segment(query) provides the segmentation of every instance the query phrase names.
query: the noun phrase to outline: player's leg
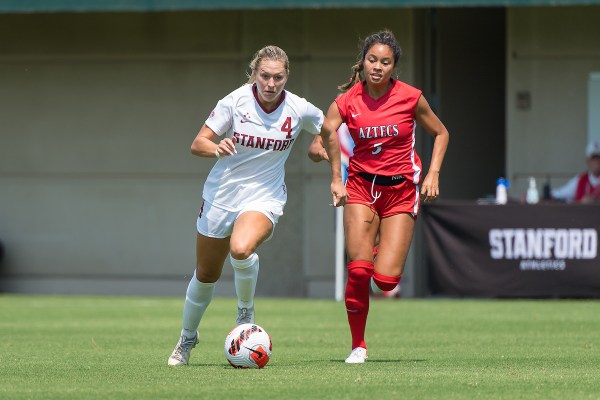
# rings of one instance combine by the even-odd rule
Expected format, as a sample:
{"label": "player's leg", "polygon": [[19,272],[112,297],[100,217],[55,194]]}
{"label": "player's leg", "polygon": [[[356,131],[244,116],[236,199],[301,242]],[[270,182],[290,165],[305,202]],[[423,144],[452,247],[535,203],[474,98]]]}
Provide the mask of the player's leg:
{"label": "player's leg", "polygon": [[384,201],[378,209],[381,217],[380,232],[380,239],[378,247],[378,255],[374,265],[374,271],[373,282],[384,292],[399,290],[399,285],[404,269],[414,231],[416,217],[419,207],[419,188],[413,182],[406,180],[399,184],[385,189]]}
{"label": "player's leg", "polygon": [[195,274],[188,287],[184,308],[183,327],[182,334],[188,336],[195,333],[202,317],[205,311],[212,299],[215,285],[221,275],[223,265],[229,249],[229,238],[211,238],[198,233],[196,244],[196,254],[197,262]]}
{"label": "player's leg", "polygon": [[223,265],[229,249],[229,238],[211,238],[198,233],[196,244],[197,265],[193,276],[188,285],[184,305],[181,337],[168,361],[168,366],[188,365],[191,350],[198,342],[198,327],[203,316],[213,297],[214,287],[221,274]]}
{"label": "player's leg", "polygon": [[[374,278],[371,278],[370,283],[370,294],[376,297],[383,296],[385,292],[378,287],[375,283],[373,279]],[[379,235],[378,233],[377,235],[373,252],[373,262],[375,262],[377,255],[378,251]]]}
{"label": "player's leg", "polygon": [[234,272],[234,277],[236,293],[238,298],[238,312],[237,325],[244,323],[254,323],[254,298],[259,270],[259,258],[255,251],[261,243],[270,238],[274,227],[274,223],[264,212],[251,210],[242,212],[235,222],[230,242],[230,259]]}
{"label": "player's leg", "polygon": [[380,219],[380,239],[378,247],[378,254],[374,264],[373,282],[384,292],[390,291],[397,287],[400,282],[404,269],[413,236],[415,224],[415,220],[409,213],[402,213]]}
{"label": "player's leg", "polygon": [[169,366],[188,365],[191,349],[198,343],[198,334],[197,330],[201,319],[212,299],[215,284],[221,275],[223,264],[229,251],[229,238],[237,214],[214,207],[210,203],[204,202],[197,220],[196,259],[196,267],[193,276],[188,285],[184,304],[182,328],[180,339],[168,361]]}
{"label": "player's leg", "polygon": [[344,224],[346,245],[349,261],[347,268],[348,277],[345,294],[345,301],[352,340],[352,352],[346,360],[347,363],[362,363],[367,358],[365,336],[366,323],[369,309],[369,284],[373,271],[373,250],[379,225],[379,217],[372,209],[365,205],[359,204],[347,204],[344,208]]}

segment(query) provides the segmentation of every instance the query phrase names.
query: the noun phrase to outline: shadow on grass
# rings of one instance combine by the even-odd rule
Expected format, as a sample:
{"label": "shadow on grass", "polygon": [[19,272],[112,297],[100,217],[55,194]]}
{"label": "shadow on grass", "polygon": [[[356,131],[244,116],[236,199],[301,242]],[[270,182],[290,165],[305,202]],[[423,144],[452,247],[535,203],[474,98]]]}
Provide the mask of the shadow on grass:
{"label": "shadow on grass", "polygon": [[[369,360],[364,363],[409,363],[422,362],[426,362],[429,360],[423,359],[367,359]],[[335,360],[334,361],[333,359],[328,361],[332,362],[339,363],[343,363],[346,361],[343,359]]]}
{"label": "shadow on grass", "polygon": [[[291,363],[282,362],[278,362],[269,364],[269,367],[285,367],[296,366],[302,364],[311,364],[317,362],[321,362],[344,363],[346,359],[340,359],[318,360],[313,359],[309,360],[305,360],[295,361]],[[370,359],[364,363],[418,363],[427,362],[427,359]],[[218,367],[226,369],[236,369],[228,364],[222,363],[201,363],[197,364],[191,363],[187,366],[182,367],[185,368],[190,368],[213,367]],[[179,367],[169,367],[172,368],[182,368],[181,366]]]}
{"label": "shadow on grass", "polygon": [[199,364],[193,363],[188,364],[190,365],[180,366],[171,366],[170,368],[176,369],[181,368],[191,368],[212,367],[216,367],[229,368],[234,369],[233,367],[228,364],[224,363],[197,363]]}

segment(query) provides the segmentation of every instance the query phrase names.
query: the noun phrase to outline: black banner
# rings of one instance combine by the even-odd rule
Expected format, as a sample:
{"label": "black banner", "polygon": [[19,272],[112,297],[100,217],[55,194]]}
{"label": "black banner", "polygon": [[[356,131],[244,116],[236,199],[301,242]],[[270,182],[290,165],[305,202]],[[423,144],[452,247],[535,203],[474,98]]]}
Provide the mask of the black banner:
{"label": "black banner", "polygon": [[600,205],[535,204],[480,205],[468,202],[451,202],[447,201],[424,205],[422,217],[424,223],[429,275],[432,294],[456,296],[491,297],[572,297],[579,298],[600,297],[600,259],[598,255],[598,232],[600,228]]}

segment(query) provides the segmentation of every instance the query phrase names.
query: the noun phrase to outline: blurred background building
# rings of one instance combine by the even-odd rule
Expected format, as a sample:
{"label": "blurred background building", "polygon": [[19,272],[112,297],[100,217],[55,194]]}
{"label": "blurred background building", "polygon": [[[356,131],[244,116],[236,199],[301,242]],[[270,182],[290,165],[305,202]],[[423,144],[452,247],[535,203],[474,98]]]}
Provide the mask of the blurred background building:
{"label": "blurred background building", "polygon": [[[266,44],[277,44],[290,55],[291,73],[287,88],[326,110],[337,93],[336,86],[346,81],[357,55],[359,39],[385,27],[394,31],[405,53],[398,70],[399,79],[420,87],[452,135],[441,178],[442,199],[475,200],[493,193],[498,176],[509,177],[513,196],[524,194],[529,175],[559,185],[582,169],[584,148],[589,138],[600,137],[600,1],[486,0],[219,0],[79,0],[0,0],[0,238],[5,250],[0,266],[0,291],[18,293],[60,293],[182,295],[194,265],[195,223],[204,180],[214,160],[192,157],[188,147],[219,98],[246,82],[247,65],[254,52]],[[290,199],[273,239],[261,248],[261,273],[256,294],[262,296],[334,297],[334,212],[329,206],[329,173],[326,165],[310,163],[305,154],[312,137],[306,133],[296,144],[286,168]],[[418,228],[403,282],[403,296],[427,296],[422,231]],[[416,146],[427,167],[432,143],[422,131]],[[233,295],[232,272],[227,266],[217,294]]]}

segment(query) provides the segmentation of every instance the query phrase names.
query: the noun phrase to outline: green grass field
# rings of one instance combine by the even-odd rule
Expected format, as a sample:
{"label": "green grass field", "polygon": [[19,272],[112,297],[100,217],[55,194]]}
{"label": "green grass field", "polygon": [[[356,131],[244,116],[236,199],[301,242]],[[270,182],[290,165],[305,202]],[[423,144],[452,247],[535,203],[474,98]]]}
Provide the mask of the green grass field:
{"label": "green grass field", "polygon": [[236,316],[236,301],[229,298],[215,298],[200,327],[201,342],[193,352],[189,367],[167,368],[166,361],[179,335],[183,298],[129,297],[25,296],[2,295],[0,301],[0,399],[232,399],[236,398],[283,399],[600,399],[600,301],[372,300],[367,333],[370,357],[366,364],[346,365],[343,361],[350,349],[344,305],[335,301],[257,298],[257,322],[270,333],[273,343],[273,358],[263,370],[235,370],[228,365],[223,354],[224,339]]}

